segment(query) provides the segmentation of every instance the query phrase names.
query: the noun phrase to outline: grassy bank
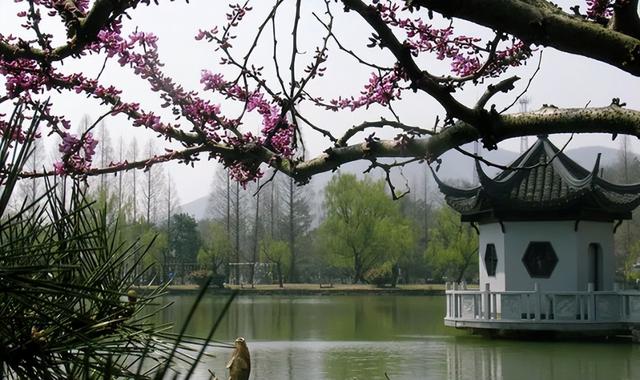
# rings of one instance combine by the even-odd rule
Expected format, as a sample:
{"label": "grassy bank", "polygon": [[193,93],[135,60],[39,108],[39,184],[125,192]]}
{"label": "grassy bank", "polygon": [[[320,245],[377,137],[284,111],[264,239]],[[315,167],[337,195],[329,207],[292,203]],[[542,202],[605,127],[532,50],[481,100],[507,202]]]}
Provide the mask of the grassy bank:
{"label": "grassy bank", "polygon": [[[222,294],[229,293],[236,288],[239,292],[239,295],[443,295],[445,287],[443,284],[422,284],[398,285],[393,288],[381,288],[373,285],[359,284],[284,284],[283,289],[276,285],[266,285],[262,284],[251,287],[251,285],[229,285],[222,289],[218,288],[211,288],[209,292]],[[190,293],[196,293],[199,289],[198,285],[169,285],[168,290],[169,294]]]}

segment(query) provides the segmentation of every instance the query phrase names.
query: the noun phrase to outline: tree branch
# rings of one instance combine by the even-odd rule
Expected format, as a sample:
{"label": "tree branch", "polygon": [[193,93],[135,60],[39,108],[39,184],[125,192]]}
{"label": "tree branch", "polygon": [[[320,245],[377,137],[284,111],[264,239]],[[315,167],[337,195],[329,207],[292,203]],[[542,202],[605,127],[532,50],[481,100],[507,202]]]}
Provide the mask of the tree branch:
{"label": "tree branch", "polygon": [[483,109],[486,104],[493,96],[499,92],[508,92],[514,88],[514,83],[521,78],[515,76],[508,78],[501,81],[495,85],[489,85],[484,93],[477,102],[475,107],[479,110]]}
{"label": "tree branch", "polygon": [[[137,5],[138,1],[125,0],[96,0],[91,9],[84,18],[79,17],[81,14],[75,6],[61,13],[65,22],[69,36],[72,39],[66,43],[55,48],[50,51],[31,47],[30,45],[22,45],[18,46],[0,41],[0,57],[9,61],[22,58],[31,59],[43,62],[59,61],[73,55],[78,55],[84,50],[86,45],[97,40],[98,31],[102,30],[118,16],[124,14],[127,9],[133,8]],[[74,3],[68,1],[64,3]]]}
{"label": "tree branch", "polygon": [[364,122],[351,128],[334,144],[339,147],[343,147],[347,145],[348,140],[356,134],[364,131],[370,128],[377,128],[390,127],[400,129],[407,133],[414,135],[433,135],[433,132],[419,127],[411,126],[395,121],[390,121],[383,119],[379,121],[373,122]]}
{"label": "tree branch", "polygon": [[[494,139],[498,142],[514,137],[561,133],[616,133],[632,135],[640,138],[640,111],[631,110],[613,105],[608,107],[585,109],[560,109],[552,107],[546,107],[534,112],[519,114],[502,115],[497,117],[491,131]],[[291,175],[300,182],[319,173],[334,170],[343,164],[358,160],[369,160],[373,157],[421,157],[429,161],[433,161],[445,152],[456,147],[475,141],[480,137],[477,129],[465,122],[457,122],[452,126],[429,138],[401,140],[379,140],[374,144],[364,143],[330,149],[316,157],[296,164],[294,170],[286,170],[285,174]]]}
{"label": "tree branch", "polygon": [[445,108],[450,117],[457,118],[470,122],[477,119],[477,113],[457,101],[451,94],[451,89],[441,85],[436,81],[432,75],[420,69],[412,57],[409,48],[400,42],[389,27],[381,17],[379,12],[373,7],[367,5],[360,0],[342,0],[346,9],[355,11],[375,30],[381,41],[382,45],[388,49],[394,56],[397,60],[399,64],[405,71],[412,83],[412,86],[429,94]]}
{"label": "tree branch", "polygon": [[575,16],[569,15],[547,1],[497,0],[407,0],[408,5],[418,7],[422,6],[448,17],[460,18],[487,27],[511,34],[526,42],[555,48],[562,51],[581,55],[609,64],[636,76],[640,76],[640,39]]}

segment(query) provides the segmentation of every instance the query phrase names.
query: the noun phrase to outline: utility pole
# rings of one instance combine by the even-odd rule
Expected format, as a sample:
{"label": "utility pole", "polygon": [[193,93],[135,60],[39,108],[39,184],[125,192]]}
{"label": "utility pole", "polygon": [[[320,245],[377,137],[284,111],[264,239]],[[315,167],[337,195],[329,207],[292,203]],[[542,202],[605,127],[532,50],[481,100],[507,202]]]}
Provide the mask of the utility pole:
{"label": "utility pole", "polygon": [[[479,183],[479,179],[477,170],[474,162],[472,166],[473,184],[476,185]],[[479,157],[479,143],[476,139],[476,141],[474,141],[474,155],[476,158]]]}
{"label": "utility pole", "polygon": [[[528,106],[530,102],[530,99],[526,97],[522,97],[518,102],[520,106],[520,112],[525,114],[528,110]],[[528,150],[529,146],[528,141],[528,137],[523,135],[520,139],[520,152],[521,154]]]}

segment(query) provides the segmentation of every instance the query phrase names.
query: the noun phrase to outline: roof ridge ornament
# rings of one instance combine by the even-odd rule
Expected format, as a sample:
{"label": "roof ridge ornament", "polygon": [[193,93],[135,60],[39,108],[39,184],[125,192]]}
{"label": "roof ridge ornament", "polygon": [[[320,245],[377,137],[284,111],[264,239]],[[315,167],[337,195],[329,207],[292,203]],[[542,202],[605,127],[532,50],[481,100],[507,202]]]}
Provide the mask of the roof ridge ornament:
{"label": "roof ridge ornament", "polygon": [[594,166],[591,173],[592,177],[593,178],[599,177],[598,176],[598,174],[600,170],[600,165],[601,157],[602,153],[598,153],[597,156]]}

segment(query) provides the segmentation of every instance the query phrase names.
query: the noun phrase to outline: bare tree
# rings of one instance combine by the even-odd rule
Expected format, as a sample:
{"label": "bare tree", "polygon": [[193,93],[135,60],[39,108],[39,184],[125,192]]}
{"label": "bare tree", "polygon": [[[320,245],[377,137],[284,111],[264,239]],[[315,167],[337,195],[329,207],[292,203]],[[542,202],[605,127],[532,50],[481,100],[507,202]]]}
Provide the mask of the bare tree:
{"label": "bare tree", "polygon": [[[237,264],[242,262],[242,248],[241,240],[245,230],[245,218],[246,210],[243,206],[246,195],[238,183],[232,183],[229,177],[228,170],[224,169],[216,172],[213,182],[213,187],[209,196],[207,210],[212,219],[223,222],[227,233],[228,241],[232,242],[233,253],[231,260],[235,263],[233,268],[234,279],[239,285],[240,277],[240,266]],[[230,269],[227,269],[227,275],[230,275]]]}
{"label": "bare tree", "polygon": [[[157,219],[162,209],[162,195],[165,180],[163,171],[161,167],[148,167],[143,178],[143,184],[141,192],[143,204],[143,208],[145,213],[145,221],[149,224],[153,224],[157,222]],[[149,156],[154,156],[156,151],[154,140],[149,140],[145,152]]]}
{"label": "bare tree", "polygon": [[297,186],[292,178],[288,178],[283,183],[285,190],[285,196],[283,202],[285,221],[284,219],[282,225],[286,226],[284,233],[288,242],[289,254],[288,277],[288,282],[298,282],[298,264],[300,260],[301,248],[300,241],[310,228],[312,219],[309,202],[310,194],[310,189],[306,187],[301,187]]}

